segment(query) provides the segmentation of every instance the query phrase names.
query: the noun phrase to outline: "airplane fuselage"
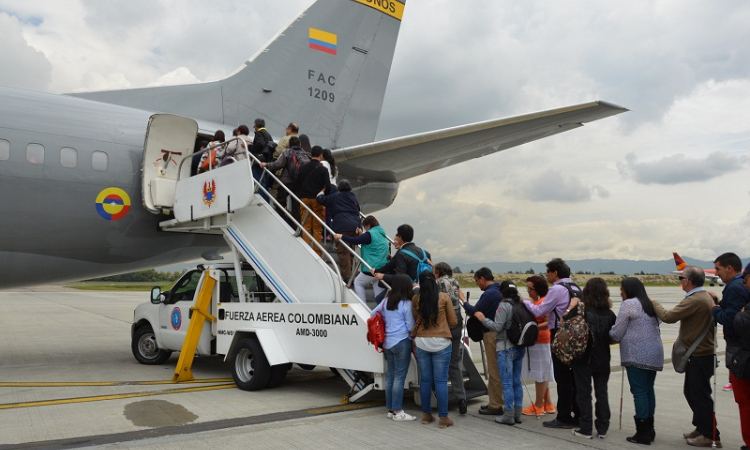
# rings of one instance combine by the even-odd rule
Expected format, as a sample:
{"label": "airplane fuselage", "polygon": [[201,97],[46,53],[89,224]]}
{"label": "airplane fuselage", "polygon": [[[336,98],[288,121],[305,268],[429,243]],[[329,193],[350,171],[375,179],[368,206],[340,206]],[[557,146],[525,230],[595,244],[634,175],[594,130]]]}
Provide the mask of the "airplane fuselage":
{"label": "airplane fuselage", "polygon": [[3,231],[0,240],[0,270],[3,275],[0,284],[4,288],[34,283],[73,280],[129,271],[198,258],[206,251],[214,251],[225,246],[222,238],[213,236],[167,233],[159,231],[158,223],[166,217],[151,214],[142,207],[141,170],[144,143],[150,112],[64,96],[0,87],[0,104],[14,106],[0,109],[0,226]]}

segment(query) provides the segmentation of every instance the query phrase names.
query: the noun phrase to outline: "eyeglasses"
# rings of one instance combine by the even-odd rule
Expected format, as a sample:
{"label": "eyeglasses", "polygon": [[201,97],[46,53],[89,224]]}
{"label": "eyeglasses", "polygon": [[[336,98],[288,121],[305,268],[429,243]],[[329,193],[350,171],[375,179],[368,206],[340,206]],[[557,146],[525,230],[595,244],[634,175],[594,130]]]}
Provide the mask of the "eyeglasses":
{"label": "eyeglasses", "polygon": [[687,278],[683,276],[679,276],[678,279],[682,281],[682,280],[686,280]]}
{"label": "eyeglasses", "polygon": [[530,291],[535,291],[535,289],[533,288],[527,287],[527,289],[526,287],[527,291],[532,292]]}

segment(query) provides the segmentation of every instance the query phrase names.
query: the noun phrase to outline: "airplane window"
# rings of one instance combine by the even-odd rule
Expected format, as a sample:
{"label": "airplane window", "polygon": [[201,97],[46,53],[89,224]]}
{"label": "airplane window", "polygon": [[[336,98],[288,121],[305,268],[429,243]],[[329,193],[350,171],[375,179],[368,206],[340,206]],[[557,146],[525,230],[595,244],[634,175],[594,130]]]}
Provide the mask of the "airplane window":
{"label": "airplane window", "polygon": [[9,141],[2,139],[0,139],[0,161],[8,160],[9,159],[10,151],[10,145]]}
{"label": "airplane window", "polygon": [[44,147],[39,144],[27,144],[27,151],[26,158],[29,163],[34,164],[43,164],[44,160]]}
{"label": "airplane window", "polygon": [[68,168],[72,168],[76,167],[77,163],[77,151],[72,148],[62,147],[60,153],[60,164],[64,167]]}
{"label": "airplane window", "polygon": [[100,151],[94,151],[92,155],[92,169],[99,171],[106,171],[108,167],[108,156],[106,152]]}

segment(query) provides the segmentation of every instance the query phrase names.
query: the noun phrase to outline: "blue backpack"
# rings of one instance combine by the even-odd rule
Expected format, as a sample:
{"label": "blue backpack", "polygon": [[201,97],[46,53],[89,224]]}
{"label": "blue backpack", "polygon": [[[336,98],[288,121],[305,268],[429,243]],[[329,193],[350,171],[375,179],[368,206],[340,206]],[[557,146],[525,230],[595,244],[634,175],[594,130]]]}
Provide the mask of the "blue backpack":
{"label": "blue backpack", "polygon": [[424,271],[428,271],[433,272],[433,268],[428,259],[426,253],[424,249],[422,249],[422,258],[420,258],[412,252],[407,250],[400,250],[404,253],[410,256],[418,261],[416,275],[417,280],[411,279],[412,283],[418,283],[419,274]]}

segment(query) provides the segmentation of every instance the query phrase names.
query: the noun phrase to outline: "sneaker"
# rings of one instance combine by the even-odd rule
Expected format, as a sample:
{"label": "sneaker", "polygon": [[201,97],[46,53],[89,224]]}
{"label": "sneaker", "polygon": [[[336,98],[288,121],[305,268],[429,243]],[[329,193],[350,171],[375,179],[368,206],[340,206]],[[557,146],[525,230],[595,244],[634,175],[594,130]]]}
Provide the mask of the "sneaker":
{"label": "sneaker", "polygon": [[544,412],[547,414],[555,414],[556,412],[554,405],[545,403],[544,401],[543,406]]}
{"label": "sneaker", "polygon": [[697,428],[690,432],[684,433],[683,434],[683,438],[687,440],[688,439],[692,439],[697,437],[700,436],[700,433],[697,429]]}
{"label": "sneaker", "polygon": [[586,434],[582,432],[580,428],[578,429],[574,429],[573,428],[572,433],[574,436],[581,437],[587,439],[591,439],[594,437],[590,434]]}
{"label": "sneaker", "polygon": [[546,427],[550,428],[567,429],[572,429],[574,425],[564,422],[563,422],[557,419],[554,419],[554,420],[543,422],[543,426]]}
{"label": "sneaker", "polygon": [[730,382],[721,389],[724,391],[732,391],[733,389],[732,383]]}
{"label": "sneaker", "polygon": [[392,420],[395,421],[412,421],[416,420],[416,417],[402,411],[401,413],[394,414]]}
{"label": "sneaker", "polygon": [[522,414],[524,415],[531,416],[541,416],[545,414],[545,413],[543,408],[537,408],[533,402],[530,406],[522,410]]}
{"label": "sneaker", "polygon": [[[700,434],[698,437],[687,439],[688,445],[699,447],[713,447],[714,441]],[[723,448],[721,443],[718,439],[715,443],[715,448]]]}
{"label": "sneaker", "polygon": [[387,416],[385,416],[389,419],[392,419],[394,415],[394,414],[392,410],[390,410],[387,412]]}
{"label": "sneaker", "polygon": [[598,433],[597,435],[599,439],[605,439],[607,435],[606,432],[604,433]]}

